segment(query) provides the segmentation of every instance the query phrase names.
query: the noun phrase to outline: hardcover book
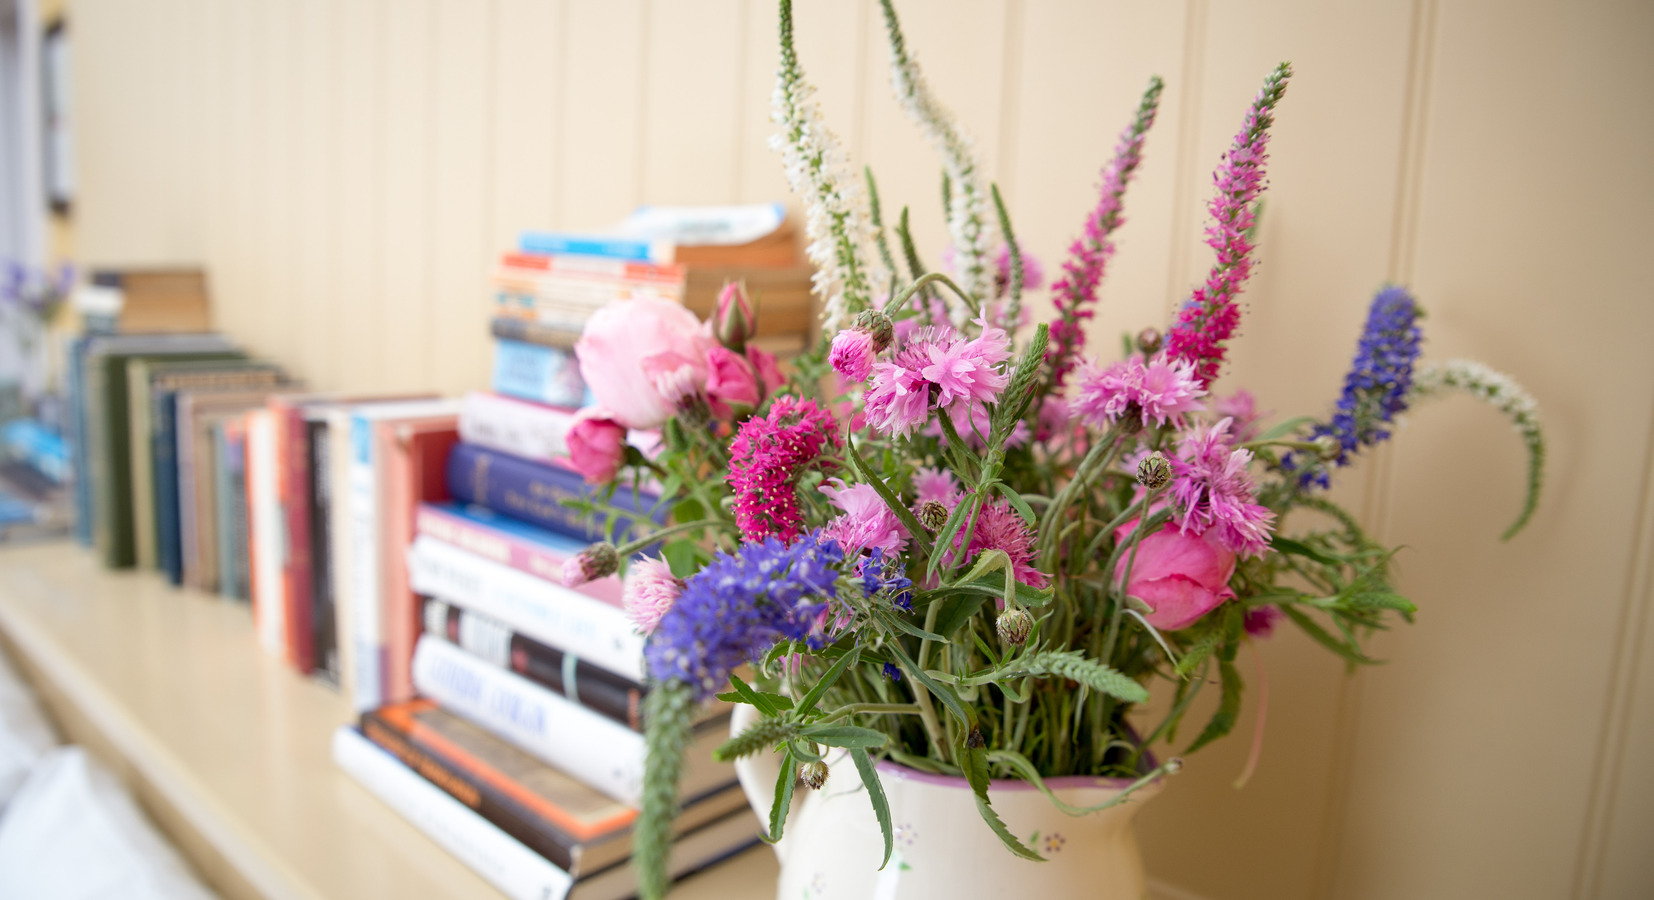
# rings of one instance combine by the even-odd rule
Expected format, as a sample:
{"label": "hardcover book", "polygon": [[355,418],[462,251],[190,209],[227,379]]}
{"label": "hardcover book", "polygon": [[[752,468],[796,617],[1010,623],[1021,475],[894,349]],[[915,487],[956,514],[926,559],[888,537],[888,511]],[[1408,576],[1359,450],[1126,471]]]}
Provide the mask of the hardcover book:
{"label": "hardcover book", "polygon": [[493,372],[491,386],[495,392],[530,401],[560,406],[581,406],[587,394],[573,352],[540,345],[507,340],[496,340]]}
{"label": "hardcover book", "polygon": [[447,499],[445,466],[448,454],[458,440],[457,415],[446,414],[429,418],[391,421],[378,424],[376,438],[385,470],[386,496],[383,536],[385,540],[382,608],[386,661],[385,689],[388,702],[412,699],[411,665],[414,645],[421,631],[422,608],[410,585],[404,557],[414,540],[417,510],[423,502],[440,502]]}
{"label": "hardcover book", "polygon": [[[496,513],[484,507],[457,502],[421,504],[416,521],[416,532],[533,576],[562,585],[562,565],[590,544],[584,541]],[[622,605],[623,582],[617,574],[586,582],[572,589],[617,608]]]}
{"label": "hardcover book", "polygon": [[218,492],[218,548],[219,592],[226,598],[243,601],[250,601],[248,550],[247,493],[245,442],[245,420],[241,417],[229,417],[214,428],[217,440],[219,483]]}
{"label": "hardcover book", "polygon": [[[448,462],[448,483],[451,496],[567,535],[589,541],[607,539],[619,545],[629,539],[631,528],[621,521],[606,529],[602,517],[587,516],[564,502],[588,498],[592,489],[577,472],[557,465],[537,463],[475,445],[461,443],[454,450]],[[650,493],[638,494],[628,487],[618,487],[608,501],[614,506],[664,522],[669,511]]]}
{"label": "hardcover book", "polygon": [[467,443],[499,451],[537,462],[550,463],[567,458],[567,436],[576,412],[574,408],[549,406],[486,392],[470,392],[464,398],[458,423],[460,438]]}

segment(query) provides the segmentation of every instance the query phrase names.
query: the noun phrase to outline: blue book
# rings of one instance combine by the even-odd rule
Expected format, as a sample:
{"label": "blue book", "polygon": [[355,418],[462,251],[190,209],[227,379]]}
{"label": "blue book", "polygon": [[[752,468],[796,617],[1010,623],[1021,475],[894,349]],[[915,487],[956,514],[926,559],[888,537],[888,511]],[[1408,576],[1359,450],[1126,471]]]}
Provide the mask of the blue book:
{"label": "blue book", "polygon": [[74,340],[69,351],[68,382],[69,407],[67,415],[72,458],[75,518],[74,535],[77,542],[88,547],[92,545],[90,466],[85,427],[86,405],[86,388],[84,374],[86,352],[91,341],[91,337],[83,336]]}
{"label": "blue book", "polygon": [[[558,466],[540,464],[478,446],[463,443],[455,446],[447,464],[447,484],[451,497],[584,541],[610,540],[617,545],[629,540],[633,530],[628,523],[619,521],[607,528],[602,517],[588,518],[561,501],[590,497],[595,491],[578,473]],[[665,523],[668,510],[653,493],[635,494],[630,487],[617,487],[608,502],[619,509],[641,513],[658,523]]]}
{"label": "blue book", "polygon": [[152,458],[156,498],[157,538],[157,566],[174,586],[182,585],[182,562],[180,524],[180,501],[178,487],[178,468],[176,454],[176,393],[168,393],[158,399],[156,423],[152,435]]}
{"label": "blue book", "polygon": [[549,231],[526,231],[519,236],[519,249],[525,253],[592,256],[618,260],[663,264],[673,262],[674,246],[671,242],[626,237]]}
{"label": "blue book", "polygon": [[569,350],[513,340],[496,340],[492,388],[496,393],[533,402],[557,406],[580,406],[585,399],[586,391],[574,353]]}

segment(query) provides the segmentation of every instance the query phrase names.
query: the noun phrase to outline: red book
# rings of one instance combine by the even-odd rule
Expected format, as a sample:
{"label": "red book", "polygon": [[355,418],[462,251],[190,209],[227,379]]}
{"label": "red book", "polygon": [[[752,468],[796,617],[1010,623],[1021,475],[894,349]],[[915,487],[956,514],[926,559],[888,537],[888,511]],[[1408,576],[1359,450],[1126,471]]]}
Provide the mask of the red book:
{"label": "red book", "polygon": [[383,542],[382,609],[387,669],[385,685],[387,702],[400,702],[414,697],[411,671],[414,648],[423,625],[423,606],[410,587],[405,555],[415,536],[417,511],[422,503],[447,501],[446,465],[449,452],[458,440],[458,415],[442,415],[412,419],[389,420],[376,424],[375,437],[386,489],[381,534]]}

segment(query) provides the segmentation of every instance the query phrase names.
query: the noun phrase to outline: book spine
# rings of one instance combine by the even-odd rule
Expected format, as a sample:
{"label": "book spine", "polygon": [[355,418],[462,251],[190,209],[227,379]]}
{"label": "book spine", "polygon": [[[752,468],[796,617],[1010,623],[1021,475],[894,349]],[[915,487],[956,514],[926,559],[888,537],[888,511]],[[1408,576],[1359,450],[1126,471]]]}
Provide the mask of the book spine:
{"label": "book spine", "polygon": [[216,511],[215,516],[219,584],[215,586],[223,593],[222,587],[230,576],[230,553],[234,538],[234,516],[235,474],[229,463],[234,436],[227,420],[213,427],[213,438],[215,494]]}
{"label": "book spine", "polygon": [[[480,522],[449,512],[441,507],[425,504],[417,512],[416,535],[426,535],[527,574],[562,585],[562,565],[573,555],[550,547],[543,546]],[[622,585],[617,575],[588,582],[573,589],[582,594],[616,607],[622,606]]]}
{"label": "book spine", "polygon": [[313,626],[314,608],[310,511],[311,455],[309,435],[302,409],[284,404],[274,404],[277,439],[280,443],[280,499],[287,549],[282,572],[287,609],[287,642],[291,661],[302,674],[314,671],[317,663]]}
{"label": "book spine", "polygon": [[181,585],[183,577],[179,515],[180,507],[176,445],[177,402],[175,394],[167,394],[161,399],[155,437],[154,461],[156,486],[158,563],[172,585]]}
{"label": "book spine", "polygon": [[495,342],[495,355],[491,386],[495,392],[535,402],[564,406],[580,406],[585,398],[585,388],[572,352],[516,341],[500,340]]}
{"label": "book spine", "polygon": [[[618,545],[630,539],[631,529],[621,524],[605,530],[601,516],[588,516],[563,504],[567,500],[587,499],[591,492],[578,473],[560,466],[535,463],[475,445],[461,444],[455,448],[448,461],[448,490],[455,498],[586,541],[609,539]],[[627,488],[617,488],[609,502],[619,508],[634,512],[653,509],[657,498],[645,493],[641,498]],[[665,519],[665,509],[656,511],[657,522]]]}
{"label": "book spine", "polygon": [[310,468],[308,495],[311,499],[309,528],[311,569],[310,589],[312,600],[311,626],[317,670],[336,685],[339,679],[339,661],[333,588],[331,539],[332,485],[327,422],[305,422]]}
{"label": "book spine", "polygon": [[569,875],[425,779],[347,725],[335,731],[332,746],[333,761],[344,772],[512,900],[565,900],[574,881]]}
{"label": "book spine", "polygon": [[394,756],[405,766],[553,864],[568,872],[574,872],[573,855],[557,829],[464,768],[431,752],[390,723],[370,712],[362,715],[360,729],[362,736]]}
{"label": "book spine", "polygon": [[283,658],[287,650],[283,574],[284,530],[279,507],[279,475],[276,462],[277,439],[272,414],[266,410],[253,410],[247,416],[247,434],[250,585],[256,626],[261,647],[273,656]]}
{"label": "book spine", "polygon": [[520,234],[519,249],[527,254],[560,255],[599,257],[623,261],[663,264],[672,262],[673,247],[670,243],[664,242],[551,232],[528,231]]}
{"label": "book spine", "polygon": [[507,626],[485,616],[453,607],[439,598],[425,601],[425,633],[454,643],[478,658],[516,674],[635,731],[642,731],[642,686],[584,661],[576,656],[514,632]]}
{"label": "book spine", "polygon": [[86,413],[87,386],[84,371],[90,339],[82,337],[74,340],[69,353],[70,359],[68,376],[69,436],[73,459],[73,487],[75,514],[74,535],[77,542],[84,546],[92,546],[92,505],[90,487],[90,469]]}
{"label": "book spine", "polygon": [[459,434],[462,441],[538,462],[550,463],[568,456],[567,435],[574,421],[574,411],[521,402],[485,393],[471,393],[466,396],[459,416]]}
{"label": "book spine", "polygon": [[354,703],[358,712],[375,708],[384,703],[384,650],[380,604],[380,546],[379,537],[380,487],[375,464],[372,422],[360,416],[351,420],[351,455],[346,503],[349,526],[350,559],[345,562],[350,568],[350,585],[355,692]]}
{"label": "book spine", "polygon": [[497,315],[490,320],[490,334],[497,339],[515,341],[566,350],[573,348],[581,333],[578,329],[562,327],[554,324],[536,322],[529,319],[505,315]]}
{"label": "book spine", "polygon": [[220,464],[226,469],[229,494],[227,501],[228,520],[224,529],[225,541],[220,550],[220,593],[231,599],[245,601],[250,599],[250,575],[245,428],[239,420],[231,419],[225,423],[225,454]]}
{"label": "book spine", "polygon": [[328,445],[331,506],[329,523],[331,569],[336,641],[338,651],[340,692],[352,706],[356,706],[356,676],[354,630],[355,610],[351,595],[352,563],[353,551],[351,541],[349,486],[352,452],[352,416],[347,409],[335,409],[328,413]]}
{"label": "book spine", "polygon": [[634,682],[643,682],[643,641],[623,611],[563,587],[527,575],[427,537],[419,537],[407,557],[412,590],[421,595],[434,596],[493,619],[516,632],[576,656]]}
{"label": "book spine", "polygon": [[640,804],[645,744],[640,734],[507,671],[495,667],[444,641],[423,637],[416,650],[413,669],[415,685],[423,695],[589,785],[594,789],[630,806]]}

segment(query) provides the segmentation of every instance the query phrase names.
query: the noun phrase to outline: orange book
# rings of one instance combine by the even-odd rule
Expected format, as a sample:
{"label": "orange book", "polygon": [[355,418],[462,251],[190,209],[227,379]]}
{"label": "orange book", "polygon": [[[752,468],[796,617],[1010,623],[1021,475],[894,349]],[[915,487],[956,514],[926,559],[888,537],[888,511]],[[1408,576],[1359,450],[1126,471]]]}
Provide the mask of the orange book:
{"label": "orange book", "polygon": [[422,605],[410,587],[405,555],[415,536],[418,506],[448,500],[445,470],[448,454],[458,439],[458,415],[442,415],[410,419],[391,419],[376,424],[375,437],[385,485],[381,535],[383,541],[382,616],[386,654],[386,699],[395,702],[414,697],[411,672],[413,652],[421,629]]}

